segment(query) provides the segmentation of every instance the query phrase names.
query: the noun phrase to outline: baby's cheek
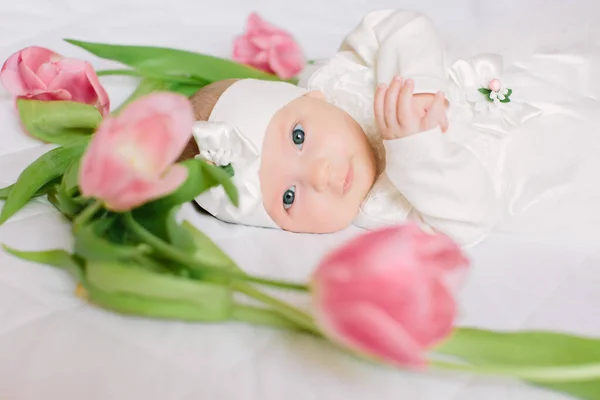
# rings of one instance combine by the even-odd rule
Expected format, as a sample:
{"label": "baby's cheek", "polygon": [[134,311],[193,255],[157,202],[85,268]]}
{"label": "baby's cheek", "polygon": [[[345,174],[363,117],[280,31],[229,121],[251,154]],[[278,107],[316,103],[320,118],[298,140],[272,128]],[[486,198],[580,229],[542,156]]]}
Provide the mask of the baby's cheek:
{"label": "baby's cheek", "polygon": [[326,194],[314,193],[309,204],[303,204],[306,208],[303,207],[302,214],[305,223],[309,224],[313,227],[315,231],[333,231],[344,228],[351,223],[356,212],[355,207],[344,203],[338,198],[327,196]]}
{"label": "baby's cheek", "polygon": [[297,197],[297,202],[294,206],[292,218],[298,223],[309,227],[313,225],[326,217],[327,211],[327,206],[319,194],[309,190],[307,190]]}

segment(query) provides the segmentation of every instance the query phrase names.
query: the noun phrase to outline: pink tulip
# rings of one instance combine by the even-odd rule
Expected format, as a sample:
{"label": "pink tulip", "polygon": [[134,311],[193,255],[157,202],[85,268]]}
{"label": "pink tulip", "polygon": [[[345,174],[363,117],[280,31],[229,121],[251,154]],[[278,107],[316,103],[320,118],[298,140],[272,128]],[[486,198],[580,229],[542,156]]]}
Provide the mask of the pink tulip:
{"label": "pink tulip", "polygon": [[233,59],[241,63],[249,65],[261,70],[278,75],[281,79],[288,79],[294,77],[303,69],[305,62],[300,47],[289,33],[268,23],[259,17],[256,13],[251,13],[247,22],[246,32],[242,35],[236,38],[234,42]]}
{"label": "pink tulip", "polygon": [[175,162],[191,138],[195,118],[191,103],[185,96],[173,93],[160,93],[156,92],[140,98],[126,106],[117,117],[106,117],[94,135],[84,156],[81,163],[79,182],[82,194],[86,197],[99,199],[103,201],[106,208],[118,212],[126,211],[171,193],[183,183],[187,177],[187,169]]}
{"label": "pink tulip", "polygon": [[313,275],[312,285],[316,321],[329,338],[357,352],[399,366],[418,369],[426,365],[425,352],[452,332],[457,307],[453,295],[469,264],[459,247],[445,235],[424,233],[416,224],[389,227],[364,234],[350,241],[324,258]]}
{"label": "pink tulip", "polygon": [[21,50],[15,53],[8,58],[0,70],[0,81],[11,94],[17,97],[48,101],[65,100],[79,102],[96,106],[103,116],[109,113],[110,104],[108,95],[100,83],[93,67],[87,62],[75,59],[66,58],[48,49],[42,47],[32,46]]}

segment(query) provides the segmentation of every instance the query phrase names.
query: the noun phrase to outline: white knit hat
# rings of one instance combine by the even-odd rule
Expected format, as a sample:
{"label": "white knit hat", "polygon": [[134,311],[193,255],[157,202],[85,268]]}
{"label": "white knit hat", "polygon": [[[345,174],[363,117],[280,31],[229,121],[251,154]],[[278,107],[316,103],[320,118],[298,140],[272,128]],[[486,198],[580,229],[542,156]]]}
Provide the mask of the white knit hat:
{"label": "white knit hat", "polygon": [[214,187],[199,195],[195,200],[201,207],[218,219],[229,222],[262,227],[278,228],[264,208],[259,178],[259,172],[263,143],[267,127],[275,113],[293,100],[305,94],[307,90],[285,82],[244,79],[234,83],[222,94],[212,110],[208,121],[197,121],[193,128],[193,135],[200,150],[198,157],[214,163],[218,166],[232,165],[234,173],[232,180],[238,190],[239,198],[238,208],[232,204],[222,186]]}

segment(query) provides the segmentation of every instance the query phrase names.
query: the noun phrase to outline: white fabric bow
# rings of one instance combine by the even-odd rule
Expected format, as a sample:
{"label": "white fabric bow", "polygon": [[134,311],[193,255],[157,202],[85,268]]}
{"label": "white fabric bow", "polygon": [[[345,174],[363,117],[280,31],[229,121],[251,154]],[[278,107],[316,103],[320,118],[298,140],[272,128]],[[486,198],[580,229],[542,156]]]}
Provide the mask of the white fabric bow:
{"label": "white fabric bow", "polygon": [[[484,130],[503,134],[507,134],[509,130],[521,125],[530,119],[541,114],[541,110],[523,101],[517,89],[511,87],[510,82],[505,82],[502,77],[503,69],[503,57],[495,54],[484,54],[468,59],[460,59],[455,62],[450,69],[450,76],[455,86],[454,90],[460,93],[452,97],[464,99],[456,104],[457,112],[467,112],[472,119],[472,125]],[[494,84],[489,83],[495,80]]]}
{"label": "white fabric bow", "polygon": [[231,164],[235,175],[231,179],[237,190],[239,202],[238,207],[232,204],[222,186],[213,187],[199,195],[195,200],[200,206],[217,218],[229,222],[275,228],[277,227],[267,213],[263,206],[259,179],[260,157],[260,152],[252,142],[240,132],[239,128],[220,121],[196,121],[192,130],[194,138],[200,151],[196,157],[201,158],[218,166],[224,166]]}
{"label": "white fabric bow", "polygon": [[225,166],[229,164],[235,164],[242,168],[259,157],[259,152],[251,142],[241,134],[239,130],[235,127],[231,126],[224,122],[206,121],[195,121],[192,132],[200,152],[198,156],[206,161],[211,162],[218,166]]}

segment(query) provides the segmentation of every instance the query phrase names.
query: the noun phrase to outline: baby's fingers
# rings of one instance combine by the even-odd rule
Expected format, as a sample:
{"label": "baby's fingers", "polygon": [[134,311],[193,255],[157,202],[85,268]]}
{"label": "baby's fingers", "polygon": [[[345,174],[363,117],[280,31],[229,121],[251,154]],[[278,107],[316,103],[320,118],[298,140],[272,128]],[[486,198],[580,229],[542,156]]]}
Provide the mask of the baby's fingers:
{"label": "baby's fingers", "polygon": [[442,132],[446,132],[448,128],[449,124],[444,105],[445,99],[445,95],[441,92],[437,92],[435,97],[424,118],[423,119],[423,128],[428,130],[433,128],[439,125],[442,131]]}
{"label": "baby's fingers", "polygon": [[445,96],[443,92],[438,92],[434,101],[437,105],[439,109],[440,118],[438,122],[439,122],[442,132],[444,133],[448,130],[449,124],[449,123],[445,107]]}
{"label": "baby's fingers", "polygon": [[397,112],[398,100],[399,93],[402,88],[403,83],[403,79],[400,77],[395,77],[392,82],[386,94],[385,101],[385,117],[386,123],[388,127],[393,127],[398,125],[398,116]]}
{"label": "baby's fingers", "polygon": [[407,118],[410,116],[414,115],[413,104],[413,99],[414,81],[411,79],[407,79],[399,94],[398,99],[398,115],[402,118]]}

